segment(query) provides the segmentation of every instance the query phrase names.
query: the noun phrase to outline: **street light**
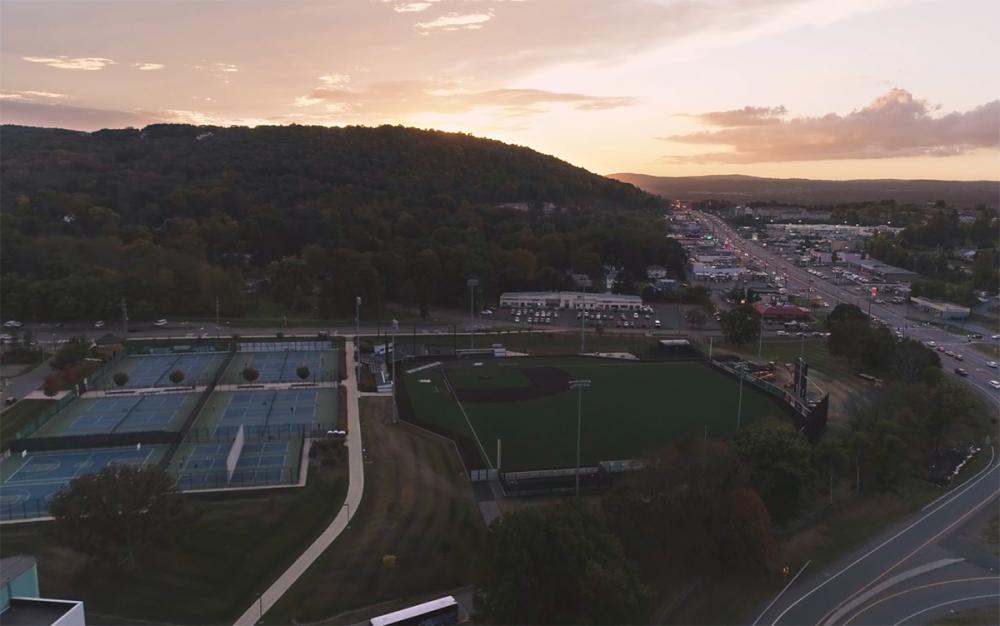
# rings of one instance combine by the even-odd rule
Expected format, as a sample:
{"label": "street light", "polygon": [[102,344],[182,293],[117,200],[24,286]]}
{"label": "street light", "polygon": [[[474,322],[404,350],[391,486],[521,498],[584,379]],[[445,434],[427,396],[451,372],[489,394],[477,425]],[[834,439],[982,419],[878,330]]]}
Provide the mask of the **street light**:
{"label": "street light", "polygon": [[356,376],[360,377],[360,309],[362,301],[362,297],[358,296],[356,298],[356,318],[355,352],[356,370]]}
{"label": "street light", "polygon": [[475,330],[474,321],[474,315],[475,289],[479,284],[479,280],[476,278],[471,278],[467,280],[467,285],[470,290],[470,349],[474,349],[474,334]]}
{"label": "street light", "polygon": [[396,373],[396,357],[395,353],[396,347],[396,333],[399,328],[399,321],[393,318],[392,323],[393,334],[392,332],[392,352],[391,361],[392,383],[392,407],[393,423],[398,422],[398,417],[396,399],[396,388],[397,384]]}
{"label": "street light", "polygon": [[576,460],[575,483],[575,491],[577,496],[579,496],[581,437],[582,392],[584,388],[589,388],[591,384],[591,380],[587,379],[579,379],[569,381],[569,387],[578,391],[577,437],[576,440]]}

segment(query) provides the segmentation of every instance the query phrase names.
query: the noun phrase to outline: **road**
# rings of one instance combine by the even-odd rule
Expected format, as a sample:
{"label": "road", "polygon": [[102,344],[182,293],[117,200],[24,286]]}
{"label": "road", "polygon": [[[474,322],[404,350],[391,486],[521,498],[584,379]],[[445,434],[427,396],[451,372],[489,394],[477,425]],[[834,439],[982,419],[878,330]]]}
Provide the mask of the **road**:
{"label": "road", "polygon": [[[819,571],[805,571],[761,612],[753,624],[872,624],[927,623],[956,611],[1000,605],[1000,563],[994,554],[977,552],[958,539],[960,529],[997,509],[1000,496],[1000,460],[992,447],[982,453],[989,453],[989,463],[981,471],[915,515],[874,538],[861,547]],[[906,318],[914,313],[905,306],[871,303],[871,313],[906,336],[943,346],[964,356],[961,363],[941,354],[947,372],[983,394],[1000,413],[1000,397],[987,381],[997,377],[996,370],[986,365],[988,357],[969,349],[967,340],[934,327],[920,325]],[[743,240],[718,218],[701,214],[702,220],[708,222],[734,249],[786,274],[788,286],[811,291],[832,302],[853,302],[867,310],[867,284],[862,292],[817,278],[754,242]],[[960,377],[952,371],[959,364],[968,371],[969,377]]]}

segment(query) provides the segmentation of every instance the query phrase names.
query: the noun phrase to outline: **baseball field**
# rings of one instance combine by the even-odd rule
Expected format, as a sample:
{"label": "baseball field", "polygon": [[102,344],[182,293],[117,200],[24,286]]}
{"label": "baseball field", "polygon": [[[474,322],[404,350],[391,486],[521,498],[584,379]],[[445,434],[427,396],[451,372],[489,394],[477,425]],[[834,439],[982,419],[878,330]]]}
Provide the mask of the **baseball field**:
{"label": "baseball field", "polygon": [[[765,416],[784,416],[785,410],[775,399],[748,384],[742,385],[742,402],[739,381],[700,361],[633,361],[573,356],[445,360],[409,368],[402,378],[399,406],[404,418],[455,439],[469,468],[497,467],[497,439],[502,441],[500,469],[504,471],[564,468],[575,466],[578,402],[580,409],[581,464],[586,466],[608,461],[641,458],[654,449],[688,437],[728,438],[741,428]],[[581,389],[569,384],[580,379],[590,383]]]}

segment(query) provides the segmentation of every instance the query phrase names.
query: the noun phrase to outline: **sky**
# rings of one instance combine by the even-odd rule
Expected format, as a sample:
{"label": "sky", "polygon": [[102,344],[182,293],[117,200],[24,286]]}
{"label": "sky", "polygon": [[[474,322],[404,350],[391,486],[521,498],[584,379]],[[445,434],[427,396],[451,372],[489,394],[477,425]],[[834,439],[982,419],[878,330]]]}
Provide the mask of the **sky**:
{"label": "sky", "polygon": [[138,0],[98,1],[0,0],[0,120],[9,123],[91,130],[171,122],[220,125],[303,124],[326,126],[396,124],[468,133],[524,145],[602,174],[633,172],[670,176],[725,174],[832,179],[869,178],[1000,179],[1000,51],[1000,2],[985,0],[277,0]]}

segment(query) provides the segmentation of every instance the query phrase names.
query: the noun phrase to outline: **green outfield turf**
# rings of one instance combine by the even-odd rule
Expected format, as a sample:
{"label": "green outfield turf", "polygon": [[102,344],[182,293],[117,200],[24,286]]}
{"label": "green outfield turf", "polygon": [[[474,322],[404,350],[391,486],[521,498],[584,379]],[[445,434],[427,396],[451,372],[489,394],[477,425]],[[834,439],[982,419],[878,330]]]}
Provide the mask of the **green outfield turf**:
{"label": "green outfield turf", "polygon": [[[704,437],[706,427],[710,438],[727,438],[736,431],[740,387],[736,380],[701,362],[633,362],[577,357],[489,359],[476,366],[472,360],[448,361],[436,367],[405,375],[406,394],[417,422],[474,442],[462,450],[476,449],[495,468],[497,439],[502,439],[502,469],[510,471],[567,467],[575,465],[577,392],[566,388],[567,379],[591,379],[592,385],[583,391],[581,463],[588,466],[603,461],[640,458],[650,450],[687,437]],[[774,398],[744,383],[741,422],[744,426],[764,416],[785,417],[785,411]],[[519,397],[534,387],[534,397]]]}

